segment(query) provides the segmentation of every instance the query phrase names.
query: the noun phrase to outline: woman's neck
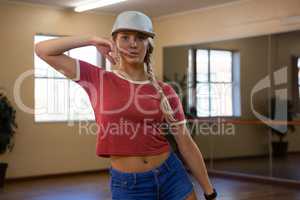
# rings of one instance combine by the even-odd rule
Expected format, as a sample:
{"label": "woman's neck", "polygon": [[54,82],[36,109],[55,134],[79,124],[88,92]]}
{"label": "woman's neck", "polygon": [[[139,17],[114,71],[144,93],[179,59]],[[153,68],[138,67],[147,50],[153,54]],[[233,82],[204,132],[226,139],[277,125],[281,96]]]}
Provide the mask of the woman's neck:
{"label": "woman's neck", "polygon": [[117,70],[123,71],[124,72],[129,76],[131,80],[138,81],[148,80],[147,79],[144,69],[144,65],[143,63],[134,65],[122,62],[121,63]]}

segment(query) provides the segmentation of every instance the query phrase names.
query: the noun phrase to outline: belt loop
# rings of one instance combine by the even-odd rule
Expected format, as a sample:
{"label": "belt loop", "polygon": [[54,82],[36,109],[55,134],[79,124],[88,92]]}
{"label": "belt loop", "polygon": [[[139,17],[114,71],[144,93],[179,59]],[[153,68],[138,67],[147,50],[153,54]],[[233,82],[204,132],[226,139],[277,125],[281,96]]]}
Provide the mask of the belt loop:
{"label": "belt loop", "polygon": [[169,166],[168,162],[170,159],[172,155],[172,151],[170,151],[167,159],[166,159],[164,163],[166,167],[168,170],[169,171],[171,171],[171,167]]}
{"label": "belt loop", "polygon": [[171,170],[171,169],[166,160],[165,165],[170,172]]}
{"label": "belt loop", "polygon": [[133,173],[134,179],[134,186],[136,183],[136,173]]}

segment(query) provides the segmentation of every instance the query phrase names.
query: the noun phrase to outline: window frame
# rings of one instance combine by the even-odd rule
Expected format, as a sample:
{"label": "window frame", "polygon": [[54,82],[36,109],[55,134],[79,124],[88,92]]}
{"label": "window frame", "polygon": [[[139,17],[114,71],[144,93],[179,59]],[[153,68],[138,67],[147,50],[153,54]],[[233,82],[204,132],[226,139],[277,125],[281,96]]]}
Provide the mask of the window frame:
{"label": "window frame", "polygon": [[[241,117],[241,106],[240,83],[240,53],[236,50],[232,50],[216,48],[190,48],[188,54],[189,57],[188,62],[189,65],[187,71],[188,76],[187,87],[188,91],[187,92],[188,95],[187,107],[189,111],[193,107],[197,108],[197,88],[198,84],[208,84],[209,90],[209,100],[208,98],[209,106],[209,114],[206,116],[199,116],[196,111],[197,118],[234,118]],[[211,107],[211,84],[231,84],[231,93],[232,111],[232,115],[211,115],[212,112]],[[231,82],[211,82],[211,72],[210,59],[211,51],[227,51],[231,53]],[[208,65],[207,82],[201,81],[197,81],[197,50],[206,50],[208,53]],[[192,83],[189,83],[190,78],[190,71],[192,71],[192,80],[191,78]],[[192,91],[196,92],[191,98]]]}
{"label": "window frame", "polygon": [[297,64],[298,74],[298,83],[297,86],[298,84],[299,97],[298,97],[300,100],[300,80],[299,82],[300,78],[299,74],[300,70],[300,56],[297,56],[296,59],[297,59],[297,63],[295,64]]}

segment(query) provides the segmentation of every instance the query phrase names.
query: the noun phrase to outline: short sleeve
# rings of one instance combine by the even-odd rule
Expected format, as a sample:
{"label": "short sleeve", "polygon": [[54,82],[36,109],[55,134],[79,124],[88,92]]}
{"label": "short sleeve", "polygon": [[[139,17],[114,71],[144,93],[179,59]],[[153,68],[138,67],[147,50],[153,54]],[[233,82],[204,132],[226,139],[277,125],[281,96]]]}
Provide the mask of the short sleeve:
{"label": "short sleeve", "polygon": [[79,84],[87,93],[92,103],[96,103],[97,93],[97,89],[99,88],[102,75],[105,70],[102,68],[94,65],[85,61],[79,59],[75,59],[76,61],[76,77],[72,80]]}
{"label": "short sleeve", "polygon": [[165,83],[163,89],[164,93],[166,96],[172,108],[174,113],[173,115],[176,120],[177,121],[171,124],[172,125],[182,124],[186,123],[186,119],[183,108],[181,101],[179,97],[171,85]]}

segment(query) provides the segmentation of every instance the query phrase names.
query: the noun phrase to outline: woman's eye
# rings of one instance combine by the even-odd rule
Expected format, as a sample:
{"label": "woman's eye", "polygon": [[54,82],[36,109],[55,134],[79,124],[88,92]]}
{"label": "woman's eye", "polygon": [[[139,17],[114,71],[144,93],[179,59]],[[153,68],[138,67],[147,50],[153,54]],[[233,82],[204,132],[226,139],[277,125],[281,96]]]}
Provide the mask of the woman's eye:
{"label": "woman's eye", "polygon": [[128,36],[122,36],[123,41],[124,40],[128,40]]}

